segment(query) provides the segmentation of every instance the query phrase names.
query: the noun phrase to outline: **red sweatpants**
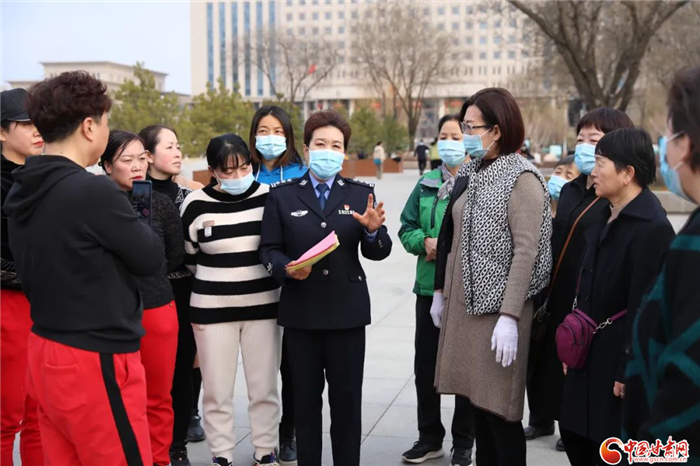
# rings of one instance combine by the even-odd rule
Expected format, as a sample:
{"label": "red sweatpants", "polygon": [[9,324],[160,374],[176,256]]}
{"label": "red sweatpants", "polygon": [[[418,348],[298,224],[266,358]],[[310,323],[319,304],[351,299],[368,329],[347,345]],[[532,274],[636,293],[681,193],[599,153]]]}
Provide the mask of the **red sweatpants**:
{"label": "red sweatpants", "polygon": [[146,332],[141,341],[141,359],[145,369],[147,390],[147,412],[153,459],[153,463],[159,466],[164,466],[170,464],[169,448],[172,442],[174,414],[173,414],[171,392],[175,366],[178,336],[178,320],[175,302],[160,307],[144,310],[142,324]]}
{"label": "red sweatpants", "polygon": [[0,458],[0,464],[9,466],[13,465],[13,447],[16,434],[21,432],[20,439],[20,452],[23,466],[42,465],[44,460],[39,429],[36,401],[27,396],[25,384],[27,373],[27,343],[32,323],[30,316],[30,304],[21,290],[3,290],[0,294]]}
{"label": "red sweatpants", "polygon": [[71,347],[43,338],[31,332],[28,343],[28,365],[27,392],[38,402],[38,414],[46,466],[85,466],[98,464],[102,466],[148,466],[153,465],[146,412],[146,386],[144,370],[139,352],[122,354],[97,353]]}

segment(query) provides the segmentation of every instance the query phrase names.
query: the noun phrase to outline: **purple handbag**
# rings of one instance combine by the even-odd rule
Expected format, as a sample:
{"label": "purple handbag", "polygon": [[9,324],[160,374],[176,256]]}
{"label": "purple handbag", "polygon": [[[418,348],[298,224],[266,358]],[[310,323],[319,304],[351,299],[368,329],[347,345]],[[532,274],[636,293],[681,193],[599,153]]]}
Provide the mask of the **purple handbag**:
{"label": "purple handbag", "polygon": [[574,301],[572,312],[567,315],[561,324],[557,327],[555,339],[557,347],[557,353],[560,360],[570,368],[575,369],[579,369],[584,366],[591,343],[595,334],[615,321],[626,315],[627,310],[622,311],[609,318],[600,324],[596,323],[593,319],[581,310],[577,308],[578,290],[579,286],[577,284],[577,296]]}

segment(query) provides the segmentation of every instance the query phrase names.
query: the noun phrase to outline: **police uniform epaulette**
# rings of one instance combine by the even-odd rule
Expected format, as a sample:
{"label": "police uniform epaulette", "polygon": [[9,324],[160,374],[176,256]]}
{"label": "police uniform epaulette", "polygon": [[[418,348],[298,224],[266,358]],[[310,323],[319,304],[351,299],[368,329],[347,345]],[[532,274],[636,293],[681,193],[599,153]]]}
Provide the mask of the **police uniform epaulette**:
{"label": "police uniform epaulette", "polygon": [[275,188],[285,186],[293,185],[298,183],[302,178],[292,178],[285,180],[281,181],[270,184],[270,188]]}
{"label": "police uniform epaulette", "polygon": [[374,183],[371,183],[359,180],[347,178],[346,181],[350,183],[374,189],[375,185]]}

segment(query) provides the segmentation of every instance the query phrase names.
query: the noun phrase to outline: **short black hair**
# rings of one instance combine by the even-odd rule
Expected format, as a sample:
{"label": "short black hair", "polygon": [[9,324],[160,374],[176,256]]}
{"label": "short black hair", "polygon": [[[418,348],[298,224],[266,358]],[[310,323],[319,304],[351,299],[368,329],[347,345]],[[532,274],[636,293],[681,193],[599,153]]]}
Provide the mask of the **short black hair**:
{"label": "short black hair", "polygon": [[91,117],[99,122],[104,113],[110,110],[112,102],[107,92],[107,88],[102,82],[85,71],[63,72],[57,77],[45,80],[33,86],[29,91],[27,102],[27,113],[46,143],[51,143],[63,140],[71,136],[86,118]]}
{"label": "short black hair", "polygon": [[475,105],[481,112],[486,125],[499,127],[502,137],[497,141],[499,149],[499,155],[515,153],[521,148],[525,137],[525,128],[521,112],[516,100],[508,90],[501,88],[486,88],[479,91],[467,99],[462,106],[460,112],[460,120],[464,120],[468,107]]}
{"label": "short black hair", "polygon": [[112,164],[123,152],[127,145],[134,141],[140,141],[143,145],[143,140],[140,136],[130,132],[119,130],[112,130],[109,134],[107,145],[103,154],[101,155],[99,164],[105,171],[105,164],[108,163]]}
{"label": "short black hair", "polygon": [[620,110],[609,107],[600,107],[590,111],[583,116],[577,125],[576,134],[578,135],[582,129],[590,127],[594,128],[606,134],[614,130],[621,128],[634,128],[634,124],[628,115]]}
{"label": "short black hair", "polygon": [[256,135],[260,121],[266,116],[273,116],[279,121],[283,129],[285,135],[287,148],[284,154],[277,158],[274,165],[276,167],[284,167],[293,164],[303,164],[302,159],[295,147],[295,140],[293,124],[290,115],[282,108],[278,106],[271,105],[264,106],[257,110],[252,120],[249,137],[249,148],[251,152],[253,161],[257,165],[263,164],[263,158],[258,153],[256,147]]}
{"label": "short black hair", "polygon": [[[211,139],[206,150],[207,163],[212,170],[219,169],[225,171],[231,169],[237,169],[242,165],[252,164],[252,156],[250,151],[244,140],[238,135],[232,133],[228,133]],[[243,161],[239,161],[242,157]]]}
{"label": "short black hair", "polygon": [[691,142],[691,159],[690,164],[693,171],[700,169],[700,66],[687,68],[680,71],[675,75],[673,83],[668,94],[668,114],[673,133],[682,132],[687,135]]}
{"label": "short black hair", "polygon": [[559,160],[555,166],[555,168],[561,166],[567,166],[575,163],[575,156],[571,155],[566,155],[568,156],[563,157]]}
{"label": "short black hair", "polygon": [[617,171],[619,172],[629,166],[635,168],[635,179],[640,186],[644,187],[654,182],[656,177],[656,166],[655,155],[651,138],[647,132],[640,128],[621,128],[605,134],[596,145],[596,154],[607,158],[614,162]]}
{"label": "short black hair", "polygon": [[[438,126],[438,131],[439,133],[446,122],[450,121],[455,121],[459,123],[463,120],[459,118],[461,117],[457,114],[447,114],[442,117],[439,121]],[[460,125],[460,131],[461,129],[461,124]],[[423,141],[422,138],[421,141]]]}
{"label": "short black hair", "polygon": [[149,151],[152,154],[154,154],[156,146],[160,143],[160,133],[166,129],[171,131],[177,136],[177,132],[172,128],[166,126],[160,125],[152,125],[140,130],[139,135],[143,141],[145,149]]}
{"label": "short black hair", "polygon": [[352,133],[351,127],[345,118],[341,114],[334,110],[322,110],[311,115],[307,120],[304,126],[304,144],[308,147],[310,144],[314,133],[317,129],[330,126],[337,128],[344,135],[344,149],[347,150]]}

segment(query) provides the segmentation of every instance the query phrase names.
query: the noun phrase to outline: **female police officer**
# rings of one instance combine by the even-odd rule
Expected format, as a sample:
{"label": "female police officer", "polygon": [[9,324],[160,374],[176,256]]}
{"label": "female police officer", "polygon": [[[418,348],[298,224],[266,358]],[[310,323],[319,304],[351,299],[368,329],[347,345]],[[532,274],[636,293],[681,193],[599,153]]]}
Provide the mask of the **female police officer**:
{"label": "female police officer", "polygon": [[[363,256],[371,260],[382,260],[390,254],[392,244],[386,229],[383,202],[375,207],[372,185],[338,176],[351,135],[350,125],[336,111],[321,111],[307,119],[304,130],[304,153],[310,160],[310,171],[300,178],[278,184],[270,193],[264,211],[260,248],[262,261],[269,273],[283,285],[279,308],[278,323],[285,328],[285,342],[291,363],[293,392],[297,427],[298,461],[302,466],[320,466],[322,455],[322,395],[324,388],[324,373],[329,386],[329,401],[332,413],[331,434],[334,464],[338,466],[358,466],[360,462],[361,418],[361,402],[365,347],[365,326],[370,323],[370,301],[364,273],[358,258],[358,244]],[[338,235],[340,247],[312,267],[290,272],[285,267],[333,231]]]}

